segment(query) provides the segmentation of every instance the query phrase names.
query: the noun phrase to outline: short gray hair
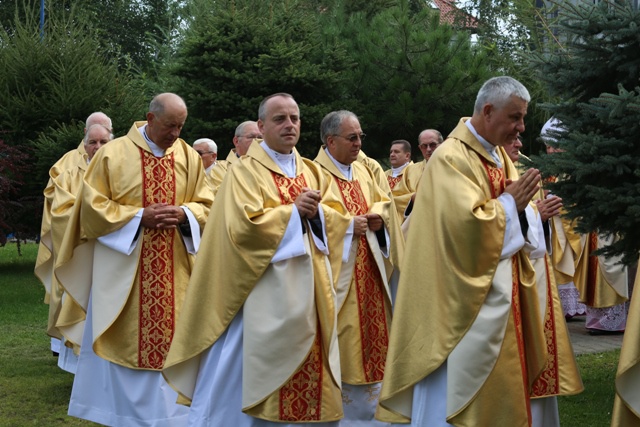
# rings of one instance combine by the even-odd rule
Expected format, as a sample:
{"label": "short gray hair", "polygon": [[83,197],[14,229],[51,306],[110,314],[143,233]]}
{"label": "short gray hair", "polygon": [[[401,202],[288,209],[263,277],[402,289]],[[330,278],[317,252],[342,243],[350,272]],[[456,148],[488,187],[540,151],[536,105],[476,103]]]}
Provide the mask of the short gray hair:
{"label": "short gray hair", "polygon": [[112,133],[112,120],[103,112],[98,111],[94,112],[88,116],[85,122],[85,128],[88,130],[92,126],[96,124],[102,125],[106,128]]}
{"label": "short gray hair", "polygon": [[337,135],[343,121],[348,118],[354,118],[359,121],[359,120],[356,114],[350,111],[346,110],[341,110],[328,113],[323,119],[321,123],[320,130],[320,137],[324,145],[327,143],[327,137],[333,135]]}
{"label": "short gray hair", "polygon": [[207,145],[208,146],[208,150],[212,152],[217,154],[218,148],[217,149],[217,145],[212,139],[206,138],[200,138],[193,142],[192,146],[203,143]]}
{"label": "short gray hair", "polygon": [[98,123],[94,124],[93,124],[88,127],[83,139],[84,144],[87,144],[89,137],[90,130],[97,127],[101,127],[108,131],[109,133],[109,139],[110,141],[114,139],[114,136],[111,130],[106,126],[102,124]]}
{"label": "short gray hair", "polygon": [[527,88],[512,77],[506,76],[498,76],[490,79],[483,84],[477,95],[474,107],[474,114],[481,113],[483,106],[489,104],[499,108],[505,105],[511,96],[515,96],[529,103],[531,98]]}
{"label": "short gray hair", "polygon": [[257,122],[253,121],[249,120],[250,121],[245,121],[238,125],[235,130],[234,136],[239,137],[243,135],[245,127],[250,124],[254,124]]}

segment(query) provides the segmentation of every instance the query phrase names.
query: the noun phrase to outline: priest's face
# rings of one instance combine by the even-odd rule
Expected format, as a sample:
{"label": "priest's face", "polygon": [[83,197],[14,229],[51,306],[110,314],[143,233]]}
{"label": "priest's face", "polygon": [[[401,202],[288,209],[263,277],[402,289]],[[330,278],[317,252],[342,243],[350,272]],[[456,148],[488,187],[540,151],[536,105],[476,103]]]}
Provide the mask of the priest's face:
{"label": "priest's face", "polygon": [[84,146],[88,156],[88,159],[91,160],[99,149],[107,143],[112,139],[112,134],[107,128],[102,125],[98,124],[94,124],[89,127],[86,134],[85,139]]}
{"label": "priest's face", "polygon": [[508,144],[504,146],[504,148],[508,156],[511,160],[511,161],[515,163],[519,160],[520,151],[519,151],[522,147],[523,145],[520,139],[521,138],[515,138],[513,141]]}
{"label": "priest's face", "polygon": [[262,139],[262,135],[258,127],[258,123],[252,122],[246,124],[242,129],[242,135],[234,136],[233,140],[236,150],[236,154],[241,156],[246,154],[254,139]]}
{"label": "priest's face", "polygon": [[428,161],[433,153],[438,147],[440,145],[440,141],[438,135],[434,132],[430,130],[426,130],[421,132],[418,139],[419,141],[419,148],[423,155],[424,159]]}
{"label": "priest's face", "polygon": [[410,152],[405,152],[402,144],[393,144],[390,149],[390,154],[389,158],[391,166],[394,168],[396,168],[401,166],[410,161]]}
{"label": "priest's face", "polygon": [[172,146],[179,137],[187,117],[187,110],[183,103],[173,100],[167,100],[165,104],[165,108],[162,113],[156,114],[151,112],[147,113],[147,119],[148,123],[147,130],[147,134],[151,140],[161,148],[165,150]]}
{"label": "priest's face", "polygon": [[484,126],[486,135],[482,135],[491,143],[497,146],[505,146],[513,142],[525,130],[524,119],[527,113],[528,103],[519,97],[512,96],[501,106],[497,106],[490,104],[486,104],[483,108],[483,114]]}
{"label": "priest's face", "polygon": [[354,117],[346,117],[341,124],[337,135],[327,135],[327,146],[331,155],[339,162],[343,164],[348,165],[356,161],[362,146],[362,141],[364,137],[359,121]]}
{"label": "priest's face", "polygon": [[293,98],[282,96],[277,96],[268,99],[264,105],[265,110],[264,119],[258,120],[258,128],[268,146],[275,151],[284,154],[289,154],[298,142],[300,131],[301,123],[298,105]]}

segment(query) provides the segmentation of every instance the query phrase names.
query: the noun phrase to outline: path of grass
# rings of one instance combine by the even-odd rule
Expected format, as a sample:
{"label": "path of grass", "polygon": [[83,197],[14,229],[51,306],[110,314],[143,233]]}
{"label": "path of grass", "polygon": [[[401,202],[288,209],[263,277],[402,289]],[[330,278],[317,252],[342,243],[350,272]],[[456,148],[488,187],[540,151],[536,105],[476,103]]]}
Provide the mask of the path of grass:
{"label": "path of grass", "polygon": [[[66,416],[67,406],[74,376],[57,368],[56,359],[51,355],[49,340],[45,333],[47,314],[47,306],[43,304],[44,289],[33,273],[33,269],[37,252],[37,244],[22,245],[23,256],[19,257],[14,242],[0,249],[0,427],[45,426],[49,427],[68,426],[95,426],[95,424]],[[562,427],[609,427],[614,395],[614,378],[619,356],[619,351],[579,356],[578,361],[586,390],[577,396],[561,397],[559,403]]]}

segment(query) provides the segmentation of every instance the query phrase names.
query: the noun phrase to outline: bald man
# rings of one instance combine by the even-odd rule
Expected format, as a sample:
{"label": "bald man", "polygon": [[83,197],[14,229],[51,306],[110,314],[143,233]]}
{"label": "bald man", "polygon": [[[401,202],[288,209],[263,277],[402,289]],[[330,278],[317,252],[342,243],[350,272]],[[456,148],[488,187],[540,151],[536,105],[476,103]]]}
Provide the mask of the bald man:
{"label": "bald man", "polygon": [[151,101],[145,122],[136,122],[126,136],[115,140],[99,150],[87,169],[82,190],[79,194],[55,267],[55,274],[66,291],[86,312],[86,319],[70,319],[68,327],[58,326],[70,340],[82,340],[79,362],[71,396],[69,415],[107,425],[130,425],[179,426],[186,422],[187,408],[175,404],[177,395],[164,381],[160,373],[173,336],[175,322],[179,315],[200,238],[212,202],[200,156],[179,137],[187,117],[187,108],[181,97],[171,93],[162,93]]}
{"label": "bald man", "polygon": [[236,127],[233,139],[234,148],[229,153],[225,160],[218,161],[208,174],[215,195],[230,165],[236,162],[247,153],[254,140],[262,140],[263,137],[256,121],[245,121]]}

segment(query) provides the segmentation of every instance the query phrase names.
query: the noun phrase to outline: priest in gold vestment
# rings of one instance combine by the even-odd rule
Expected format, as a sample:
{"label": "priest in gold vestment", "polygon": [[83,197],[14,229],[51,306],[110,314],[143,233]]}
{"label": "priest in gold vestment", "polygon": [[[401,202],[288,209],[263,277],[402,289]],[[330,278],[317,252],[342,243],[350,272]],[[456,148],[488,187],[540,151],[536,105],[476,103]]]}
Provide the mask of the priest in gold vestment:
{"label": "priest in gold vestment", "polygon": [[[85,147],[84,137],[77,148],[66,153],[49,169],[49,180],[45,189],[39,247],[34,272],[43,284],[45,288],[45,303],[50,304],[52,288],[55,294],[60,294],[53,272],[55,251],[54,246],[59,246],[61,241],[54,243],[52,234],[51,213],[52,206],[54,202],[56,190],[55,180],[66,171],[80,167],[86,168],[89,159]],[[61,344],[62,336],[55,326],[50,316],[46,332],[51,336],[51,348],[54,353],[63,352],[62,358],[58,361],[61,368],[65,370],[74,369],[65,362],[67,355],[72,361],[73,357]],[[101,125],[111,130],[112,126],[111,119],[105,114],[101,112],[94,112],[87,117],[84,130],[85,134],[90,127],[97,124]],[[63,229],[57,233],[62,235],[67,222],[61,221]],[[50,308],[50,313],[58,311],[58,307]]]}
{"label": "priest in gold vestment", "polygon": [[[619,263],[620,257],[595,256],[593,252],[612,243],[616,236],[600,236],[595,232],[580,234],[574,229],[575,221],[557,216],[553,218],[552,249],[553,263],[558,281],[563,306],[566,316],[571,317],[577,314],[586,314],[585,325],[591,335],[624,332],[626,326],[628,291],[628,274],[627,267]],[[553,146],[547,142],[554,141],[566,131],[560,121],[552,117],[546,122],[541,131],[541,136],[547,145],[547,154],[562,152],[561,148]]]}
{"label": "priest in gold vestment", "polygon": [[[529,227],[524,248],[535,270],[538,293],[547,351],[547,360],[544,370],[533,385],[531,394],[532,418],[532,427],[560,427],[560,423],[557,399],[558,395],[573,395],[579,393],[584,389],[570,340],[552,267],[547,253],[548,247],[545,236],[543,223],[558,215],[562,206],[562,201],[559,197],[546,193],[541,188],[525,211]],[[505,146],[505,151],[514,164],[522,170],[521,158],[526,158],[519,150],[523,145],[517,137],[512,143]]]}
{"label": "priest in gold vestment", "polygon": [[[86,158],[82,158],[75,167],[67,169],[54,180],[54,196],[51,208],[51,234],[54,254],[58,253],[74,206],[77,194],[81,187],[85,172],[89,163],[99,149],[114,138],[110,129],[101,124],[93,124],[87,128],[83,146],[86,153]],[[73,299],[65,295],[54,274],[51,281],[51,291],[49,305],[48,330],[51,336],[61,335],[57,326],[64,323],[69,314],[80,313],[81,308],[77,305]],[[58,359],[58,366],[69,372],[75,373],[77,365],[77,356],[79,352],[80,342],[72,342],[63,338]]]}
{"label": "priest in gold vestment", "polygon": [[82,344],[69,407],[69,415],[112,426],[131,425],[177,426],[186,424],[188,410],[175,403],[176,395],[164,381],[161,372],[180,312],[195,255],[212,200],[198,154],[178,137],[186,119],[187,110],[183,100],[173,93],[156,95],[150,104],[146,122],[136,122],[126,136],[114,140],[98,152],[88,167],[56,262],[55,273],[66,293],[86,311],[86,322],[78,322],[66,331],[73,340],[82,339]]}
{"label": "priest in gold vestment", "polygon": [[524,130],[524,121],[530,96],[525,87],[511,77],[497,77],[486,81],[478,93],[472,119],[464,118],[432,156],[420,182],[411,216],[413,222],[407,239],[406,256],[402,264],[385,373],[377,416],[383,420],[421,426],[468,426],[523,427],[532,424],[530,400],[531,388],[545,366],[547,355],[534,271],[525,252],[526,218],[523,212],[539,188],[540,175],[536,169],[529,169],[520,176],[502,148]]}
{"label": "priest in gold vestment", "polygon": [[253,141],[262,139],[262,135],[258,128],[257,122],[253,121],[246,121],[237,126],[233,139],[234,148],[229,153],[226,159],[218,161],[214,167],[209,171],[208,175],[213,188],[214,194],[216,194],[223,179],[229,167],[246,154]]}
{"label": "priest in gold vestment", "polygon": [[404,220],[405,210],[413,194],[407,187],[402,179],[407,168],[414,164],[411,160],[411,144],[405,140],[394,140],[391,145],[389,158],[392,168],[385,172],[392,196],[400,221]]}
{"label": "priest in gold vestment", "polygon": [[381,425],[373,418],[381,381],[384,374],[386,353],[388,347],[394,289],[399,264],[404,246],[394,206],[387,193],[369,168],[356,161],[361,150],[363,133],[356,115],[348,111],[335,111],[326,115],[321,124],[321,137],[324,144],[315,160],[324,170],[333,192],[341,201],[341,212],[351,218],[350,227],[344,235],[344,247],[337,288],[338,310],[338,324],[345,416],[344,425],[358,422],[370,425]]}
{"label": "priest in gold vestment", "polygon": [[279,93],[266,97],[260,105],[258,123],[265,141],[252,143],[245,156],[230,168],[221,186],[211,211],[214,227],[207,226],[185,302],[184,315],[178,322],[176,334],[163,372],[168,382],[179,392],[184,403],[190,403],[189,425],[196,427],[234,426],[245,427],[300,425],[337,426],[343,415],[341,392],[336,300],[334,283],[341,252],[329,253],[341,245],[340,233],[348,226],[348,218],[329,207],[336,204],[327,191],[320,168],[312,162],[301,157],[295,148],[300,133],[300,115],[297,103],[289,94]]}
{"label": "priest in gold vestment", "polygon": [[627,427],[640,425],[640,395],[639,391],[640,377],[640,273],[636,273],[634,287],[635,291],[632,296],[627,323],[627,328],[623,340],[615,383],[616,394],[614,404],[611,427]]}

